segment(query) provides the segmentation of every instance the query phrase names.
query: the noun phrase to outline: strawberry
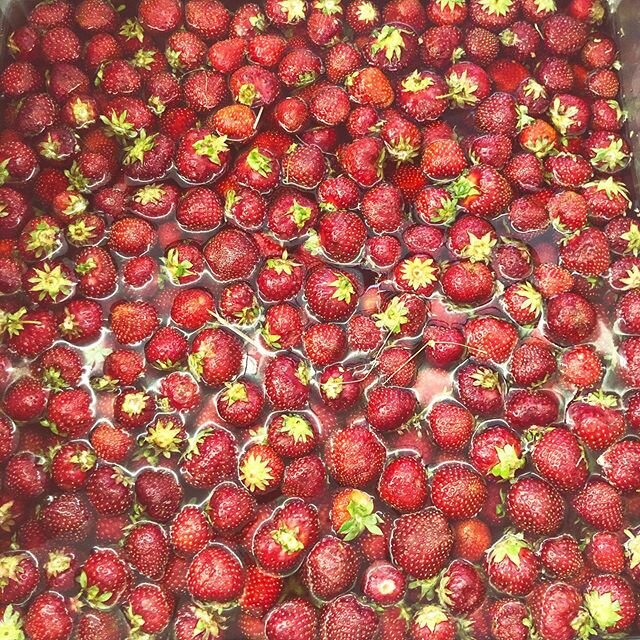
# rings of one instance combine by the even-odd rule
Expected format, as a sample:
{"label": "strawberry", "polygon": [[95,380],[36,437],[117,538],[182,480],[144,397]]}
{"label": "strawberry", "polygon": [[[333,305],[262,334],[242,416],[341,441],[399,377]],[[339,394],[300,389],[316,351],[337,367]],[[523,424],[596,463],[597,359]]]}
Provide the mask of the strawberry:
{"label": "strawberry", "polygon": [[484,567],[491,584],[497,589],[509,595],[519,596],[528,594],[532,589],[538,577],[540,570],[540,562],[528,543],[524,540],[522,534],[507,533],[494,544],[485,556]]}
{"label": "strawberry", "polygon": [[138,301],[120,301],[112,306],[109,318],[111,329],[117,341],[121,344],[131,344],[139,342],[149,337],[156,330],[158,323],[158,319],[156,309],[149,303]]}
{"label": "strawberry", "polygon": [[[355,581],[359,563],[357,554],[352,546],[332,536],[328,536],[320,540],[314,547],[305,560],[302,570],[303,579],[309,590],[313,596],[322,600],[329,600],[350,588]],[[328,560],[332,569],[328,570]]]}
{"label": "strawberry", "polygon": [[177,511],[183,496],[182,486],[178,483],[173,473],[165,469],[153,469],[147,468],[138,474],[135,481],[135,493],[137,501],[149,518],[163,522],[170,521]]}
{"label": "strawberry", "polygon": [[489,300],[493,294],[494,284],[493,274],[487,266],[480,262],[474,262],[466,260],[456,263],[452,263],[445,268],[441,277],[441,285],[444,293],[455,305],[462,305],[479,306]]}
{"label": "strawberry", "polygon": [[30,638],[37,640],[48,638],[56,640],[66,640],[71,637],[73,622],[70,606],[64,597],[54,591],[44,591],[31,602],[26,613],[24,621],[24,629]]}
{"label": "strawberry", "polygon": [[477,472],[469,467],[452,463],[438,468],[431,479],[431,496],[433,504],[441,510],[448,519],[454,520],[467,518],[477,514],[481,509],[486,499],[487,492],[483,480]]}
{"label": "strawberry", "polygon": [[[226,546],[217,543],[209,546],[196,555],[189,567],[187,578],[188,592],[194,597],[205,602],[227,602],[236,598],[242,593],[245,581],[245,571],[236,555]],[[211,575],[222,575],[221,571],[225,575],[223,580],[219,579],[215,581],[210,580]]]}
{"label": "strawberry", "polygon": [[180,468],[181,476],[190,486],[199,487],[212,487],[222,480],[230,478],[235,473],[237,450],[235,439],[229,432],[219,427],[213,427],[199,431],[191,442],[181,462]]}
{"label": "strawberry", "polygon": [[332,600],[323,610],[319,628],[319,640],[327,640],[331,639],[338,640],[371,640],[375,637],[378,621],[376,612],[369,606],[358,602],[354,595],[348,594]]}
{"label": "strawberry", "polygon": [[573,506],[583,521],[598,530],[616,530],[621,526],[623,515],[623,507],[620,495],[612,486],[602,479],[595,478],[590,480],[576,496],[573,500]]}
{"label": "strawberry", "polygon": [[450,554],[453,544],[453,535],[444,515],[432,507],[418,513],[401,516],[394,521],[392,528],[390,542],[390,549],[396,563],[404,571],[417,579],[424,579],[434,577],[444,565]]}
{"label": "strawberry", "polygon": [[262,522],[255,532],[252,543],[252,551],[259,566],[271,574],[280,575],[288,573],[299,566],[303,559],[303,555],[318,540],[319,532],[317,514],[315,509],[299,498],[293,498],[288,500],[280,507],[274,510],[270,518]]}
{"label": "strawberry", "polygon": [[159,524],[144,522],[135,525],[129,530],[123,544],[123,554],[128,563],[139,572],[152,580],[158,580],[164,573],[169,557],[169,547],[166,533]]}
{"label": "strawberry", "polygon": [[[397,511],[404,513],[419,510],[425,506],[428,498],[428,487],[425,469],[420,460],[409,456],[399,456],[387,464],[379,480],[378,491],[382,500]],[[413,487],[412,491],[407,491],[409,486]]]}
{"label": "strawberry", "polygon": [[228,160],[229,150],[224,136],[218,136],[214,133],[205,129],[190,129],[184,133],[180,140],[176,151],[175,162],[177,170],[184,179],[191,183],[205,183],[210,181],[221,173],[224,169]]}
{"label": "strawberry", "polygon": [[157,31],[162,33],[174,30],[178,25],[182,17],[182,8],[179,2],[175,0],[141,0],[138,9],[138,18],[142,26],[152,31]]}
{"label": "strawberry", "polygon": [[506,321],[493,316],[481,316],[471,319],[465,324],[464,335],[466,346],[477,360],[499,363],[505,362],[513,352],[518,340],[518,335],[513,325]]}
{"label": "strawberry", "polygon": [[328,470],[333,479],[341,485],[359,487],[378,477],[382,470],[385,454],[385,449],[382,443],[370,430],[365,427],[353,425],[331,435],[325,448],[325,458]]}
{"label": "strawberry", "polygon": [[582,341],[591,335],[595,324],[595,312],[591,304],[584,298],[578,294],[570,293],[562,293],[550,300],[547,307],[547,323],[550,334],[556,339],[564,343],[575,344]]}
{"label": "strawberry", "polygon": [[[231,483],[227,482],[221,484],[212,492],[207,505],[207,513],[214,529],[221,532],[230,532],[239,530],[252,521],[256,512],[256,502],[250,492]],[[208,522],[190,508],[185,508],[183,517],[175,520],[172,530],[172,541],[176,535],[174,545],[178,546],[178,540],[185,538],[180,546],[194,547],[194,541],[191,537],[191,529],[189,519],[194,522],[199,521],[197,529],[199,535],[195,536],[195,541],[200,542],[210,537]],[[185,520],[184,533],[180,535],[179,520]]]}
{"label": "strawberry", "polygon": [[600,631],[606,633],[625,632],[633,622],[636,612],[636,607],[632,589],[625,579],[618,576],[606,574],[592,577],[585,587],[585,593],[584,600],[588,616],[583,624],[586,628]]}
{"label": "strawberry", "polygon": [[559,493],[544,481],[535,477],[521,477],[511,487],[507,496],[507,514],[516,527],[526,532],[542,534],[556,533],[563,523],[565,509],[564,502]]}
{"label": "strawberry", "polygon": [[311,311],[322,321],[346,320],[353,313],[357,300],[358,285],[353,276],[348,272],[327,267],[319,267],[308,275],[304,285],[304,291]]}
{"label": "strawberry", "polygon": [[140,584],[135,586],[128,597],[129,603],[126,614],[133,632],[140,631],[147,633],[161,632],[170,622],[173,609],[173,602],[170,596],[158,585],[150,584]]}
{"label": "strawberry", "polygon": [[445,401],[438,401],[432,406],[428,416],[428,422],[434,442],[440,447],[447,451],[461,450],[467,445],[471,437],[475,424],[472,414],[465,408],[457,404]]}
{"label": "strawberry", "polygon": [[346,174],[360,186],[366,188],[370,188],[379,182],[383,175],[383,164],[385,157],[385,148],[382,141],[377,138],[369,137],[362,137],[340,148],[338,159]]}
{"label": "strawberry", "polygon": [[406,587],[406,578],[402,572],[390,563],[385,561],[378,561],[370,564],[363,576],[363,591],[366,596],[378,605],[393,605],[399,602],[403,595]]}
{"label": "strawberry", "polygon": [[208,240],[203,250],[205,259],[215,277],[223,281],[246,278],[254,269],[258,260],[258,253],[256,245],[252,238],[240,230],[231,228],[224,228]]}
{"label": "strawberry", "polygon": [[[546,430],[535,443],[532,455],[532,461],[536,469],[541,476],[563,492],[578,490],[584,483],[587,478],[587,467],[584,457],[584,450],[576,437],[569,430],[560,428]],[[574,465],[574,472],[570,477],[563,472],[568,464]]]}
{"label": "strawberry", "polygon": [[285,640],[294,634],[302,640],[311,640],[317,636],[318,615],[314,606],[307,600],[297,597],[286,600],[272,609],[266,618],[265,627],[265,633],[267,640]]}
{"label": "strawberry", "polygon": [[575,576],[584,568],[584,564],[581,551],[575,538],[568,534],[563,534],[555,538],[550,538],[544,541],[540,548],[540,557],[546,571],[550,573],[554,578],[565,579],[569,579]]}
{"label": "strawberry", "polygon": [[[542,638],[551,638],[563,634],[569,635],[575,633],[576,621],[580,620],[580,609],[581,595],[575,587],[561,582],[540,583],[529,596],[528,600],[533,620]],[[546,614],[549,610],[555,612],[551,615]]]}
{"label": "strawberry", "polygon": [[366,414],[369,424],[378,431],[388,431],[398,429],[413,417],[416,407],[416,399],[411,391],[398,387],[389,387],[377,386],[368,395]]}

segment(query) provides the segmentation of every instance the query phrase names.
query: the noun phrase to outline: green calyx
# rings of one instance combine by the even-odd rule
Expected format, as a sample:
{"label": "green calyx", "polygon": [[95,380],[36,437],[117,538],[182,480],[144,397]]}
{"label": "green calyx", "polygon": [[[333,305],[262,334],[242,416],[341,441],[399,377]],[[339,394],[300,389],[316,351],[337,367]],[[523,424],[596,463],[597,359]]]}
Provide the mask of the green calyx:
{"label": "green calyx", "polygon": [[34,275],[27,280],[30,284],[29,290],[33,293],[37,294],[38,300],[42,301],[48,297],[54,301],[69,296],[73,290],[75,284],[63,273],[61,265],[57,265],[52,267],[50,263],[46,263],[40,268],[33,268]]}
{"label": "green calyx", "polygon": [[165,188],[160,184],[150,184],[138,189],[133,196],[133,200],[137,203],[144,205],[151,204],[156,205],[161,202],[166,193]]}
{"label": "green calyx", "polygon": [[402,81],[402,90],[411,93],[416,93],[433,86],[433,80],[428,76],[424,76],[417,69]]}
{"label": "green calyx", "polygon": [[247,386],[239,382],[227,383],[226,388],[222,396],[226,403],[230,406],[238,402],[244,402],[248,401]]}
{"label": "green calyx", "polygon": [[521,551],[524,549],[529,549],[528,543],[524,540],[524,536],[521,534],[508,533],[494,544],[489,553],[489,560],[497,564],[506,559],[519,568],[521,562]]}
{"label": "green calyx", "polygon": [[473,381],[473,385],[481,387],[481,388],[490,390],[499,388],[500,384],[498,374],[490,369],[481,367],[477,371],[471,375]]}
{"label": "green calyx", "polygon": [[366,530],[375,535],[384,535],[379,526],[383,519],[376,513],[374,513],[374,503],[372,498],[367,494],[363,492],[357,491],[356,495],[352,498],[347,507],[350,518],[343,523],[338,531],[345,541],[350,541],[355,539],[359,536]]}
{"label": "green calyx", "polygon": [[344,381],[342,376],[332,376],[327,380],[321,384],[321,389],[324,395],[328,398],[333,400],[338,398],[342,392],[344,387]]}
{"label": "green calyx", "polygon": [[101,592],[97,585],[88,585],[88,579],[86,574],[83,570],[78,577],[77,581],[81,588],[80,595],[92,608],[104,610],[109,608],[108,601],[112,598],[113,594],[110,592]]}
{"label": "green calyx", "polygon": [[227,137],[226,135],[218,136],[214,134],[207,134],[202,139],[197,141],[193,144],[193,148],[196,154],[202,156],[206,156],[213,164],[221,165],[220,155],[230,149],[226,143]]}
{"label": "green calyx", "polygon": [[508,480],[512,479],[517,471],[525,465],[525,461],[523,457],[518,454],[513,445],[508,444],[503,447],[495,447],[498,458],[498,462],[489,470],[489,473],[497,478]]}
{"label": "green calyx", "polygon": [[384,311],[374,314],[375,325],[379,328],[388,331],[392,334],[399,334],[403,325],[409,322],[409,310],[399,297],[394,297],[388,303]]}
{"label": "green calyx", "polygon": [[131,18],[124,21],[118,33],[128,40],[133,39],[137,39],[141,44],[144,40],[144,30],[142,26],[138,20],[134,18]]}
{"label": "green calyx", "polygon": [[514,0],[479,0],[479,4],[489,15],[506,16],[514,3]]}
{"label": "green calyx", "polygon": [[461,108],[476,104],[479,100],[476,94],[478,86],[468,75],[466,70],[459,74],[454,72],[449,74],[447,78],[447,83],[449,88],[449,92],[446,96],[450,99],[454,106]]}
{"label": "green calyx", "polygon": [[630,157],[623,149],[625,141],[621,138],[616,138],[610,142],[609,146],[596,148],[593,156],[590,163],[598,170],[611,172],[617,171],[623,168],[628,164]]}
{"label": "green calyx", "polygon": [[331,297],[336,300],[349,304],[352,298],[355,294],[355,289],[350,279],[345,274],[337,274],[336,280],[329,284],[335,289]]}
{"label": "green calyx", "polygon": [[246,161],[249,167],[263,177],[267,177],[273,171],[272,164],[272,160],[267,156],[261,153],[258,147],[253,147],[247,156]]}
{"label": "green calyx", "polygon": [[148,135],[144,129],[141,129],[138,135],[131,145],[126,145],[123,160],[124,165],[130,165],[134,163],[142,163],[144,160],[145,154],[153,150],[155,146],[155,141],[157,137],[157,134]]}
{"label": "green calyx", "polygon": [[304,417],[292,414],[289,414],[282,416],[281,424],[279,428],[280,432],[292,438],[296,444],[300,442],[306,442],[313,437],[313,430],[309,422]]}
{"label": "green calyx", "polygon": [[131,61],[134,67],[144,69],[150,71],[153,65],[156,61],[156,56],[159,52],[152,50],[138,49],[133,56]]}
{"label": "green calyx", "polygon": [[29,232],[27,237],[26,248],[29,251],[37,258],[43,258],[55,252],[60,245],[59,234],[61,229],[56,225],[52,225],[45,221],[37,223],[34,229]]}
{"label": "green calyx", "polygon": [[302,229],[305,225],[307,221],[311,218],[312,214],[312,208],[301,205],[295,200],[288,212],[295,224],[298,229]]}
{"label": "green calyx", "polygon": [[166,257],[162,258],[163,267],[166,274],[173,283],[179,283],[180,279],[187,277],[194,276],[197,274],[192,270],[193,264],[188,260],[181,260],[177,249],[171,248],[167,253]]}
{"label": "green calyx", "polygon": [[283,523],[279,528],[271,533],[271,536],[276,543],[282,548],[282,550],[288,554],[293,554],[301,551],[304,549],[304,545],[300,541],[297,536],[298,532],[298,528],[289,528],[285,525]]}
{"label": "green calyx", "polygon": [[23,630],[23,621],[20,612],[14,608],[10,603],[5,609],[1,619],[0,617],[0,637],[3,640],[25,640],[25,634]]}
{"label": "green calyx", "polygon": [[137,132],[133,123],[127,120],[128,113],[124,109],[120,114],[115,111],[112,111],[110,117],[103,115],[100,116],[100,120],[107,128],[107,132],[121,138],[132,138],[136,136]]}
{"label": "green calyx", "polygon": [[391,25],[384,25],[375,35],[375,39],[371,47],[371,53],[374,55],[383,50],[386,59],[390,62],[401,58],[403,50],[406,46],[404,40],[401,30]]}
{"label": "green calyx", "polygon": [[427,627],[432,634],[439,624],[448,620],[448,616],[442,608],[436,605],[426,605],[417,611],[415,618],[417,625],[421,628]]}

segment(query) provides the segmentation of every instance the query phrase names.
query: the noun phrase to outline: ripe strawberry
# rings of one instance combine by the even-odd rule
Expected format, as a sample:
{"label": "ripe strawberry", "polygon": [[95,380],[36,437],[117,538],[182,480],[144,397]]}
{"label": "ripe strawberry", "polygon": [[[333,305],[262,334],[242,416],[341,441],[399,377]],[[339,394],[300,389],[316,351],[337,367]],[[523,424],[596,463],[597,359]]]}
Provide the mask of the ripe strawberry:
{"label": "ripe strawberry", "polygon": [[68,640],[71,636],[73,621],[70,605],[64,597],[54,591],[45,591],[40,594],[30,603],[24,619],[24,631],[35,640],[50,638],[56,640]]}
{"label": "ripe strawberry", "polygon": [[317,637],[318,615],[316,608],[307,600],[296,597],[284,601],[273,608],[269,613],[265,622],[265,635],[268,640],[286,640],[294,635],[302,640],[312,640]]}
{"label": "ripe strawberry", "polygon": [[140,506],[150,519],[166,522],[170,521],[177,512],[183,497],[183,489],[172,472],[161,468],[154,469],[146,468],[139,473],[135,480],[135,495]]}
{"label": "ripe strawberry", "polygon": [[543,480],[535,477],[521,477],[512,485],[507,496],[507,512],[510,519],[517,528],[526,532],[548,535],[557,532],[562,525],[565,512],[564,502],[560,494]]}
{"label": "ripe strawberry", "polygon": [[485,556],[484,567],[491,584],[495,588],[509,595],[519,596],[528,594],[532,589],[540,574],[540,562],[528,543],[524,540],[522,534],[507,533],[492,546]]}
{"label": "ripe strawberry", "polygon": [[487,491],[481,476],[470,467],[454,463],[450,463],[437,468],[431,479],[431,496],[433,504],[442,511],[447,518],[453,520],[468,518],[477,514],[482,508],[486,499]]}
{"label": "ripe strawberry", "polygon": [[[554,428],[543,432],[540,438],[535,443],[532,455],[532,462],[540,475],[560,490],[564,492],[578,490],[586,481],[588,474],[587,465],[584,456],[584,451],[578,439],[568,429]],[[572,465],[573,473],[569,476],[564,472],[568,465]]]}
{"label": "ripe strawberry", "polygon": [[372,640],[375,636],[378,624],[377,614],[370,606],[360,603],[353,594],[347,594],[333,600],[324,608],[320,622],[319,631],[319,640]]}
{"label": "ripe strawberry", "polygon": [[398,429],[413,417],[417,404],[415,396],[410,390],[397,387],[391,387],[377,386],[369,393],[366,412],[367,420],[372,427],[378,431],[388,431]]}
{"label": "ripe strawberry", "polygon": [[392,528],[390,542],[390,549],[397,565],[407,573],[417,579],[425,579],[436,575],[446,562],[451,552],[453,544],[453,535],[445,517],[433,507],[417,513],[401,516],[394,521]]}
{"label": "ripe strawberry", "polygon": [[586,629],[606,633],[625,632],[631,626],[637,612],[632,589],[625,579],[618,576],[606,574],[592,577],[586,584],[584,600],[588,614],[587,620],[583,623]]}
{"label": "ripe strawberry", "polygon": [[410,456],[405,455],[396,457],[387,464],[380,478],[378,485],[378,491],[382,500],[398,512],[405,513],[419,510],[426,506],[429,490],[425,468],[420,460]]}
{"label": "ripe strawberry", "polygon": [[252,543],[252,552],[259,566],[270,573],[277,575],[286,574],[298,567],[303,559],[303,554],[314,545],[319,536],[318,519],[315,508],[298,498],[292,498],[273,511],[271,517],[260,524],[254,535]]}
{"label": "ripe strawberry", "polygon": [[573,500],[573,506],[583,521],[597,530],[608,530],[613,531],[619,529],[622,523],[623,513],[623,507],[622,500],[618,492],[604,480],[597,478],[589,479],[586,484]]}
{"label": "ripe strawberry", "polygon": [[258,259],[258,250],[252,238],[240,230],[229,228],[224,228],[209,240],[203,249],[203,253],[209,267],[216,278],[222,281],[247,278],[256,266]]}
{"label": "ripe strawberry", "polygon": [[128,563],[137,571],[151,580],[157,580],[164,574],[169,557],[169,547],[166,533],[159,524],[148,522],[134,524],[128,532],[123,544],[123,554]]}
{"label": "ripe strawberry", "polygon": [[464,335],[466,346],[477,360],[499,363],[505,362],[513,352],[518,340],[518,334],[514,327],[508,322],[493,316],[481,316],[471,319],[465,324]]}
{"label": "ripe strawberry", "polygon": [[[214,544],[205,548],[194,558],[189,567],[187,578],[189,592],[193,597],[206,602],[227,602],[236,598],[242,593],[245,581],[245,571],[236,555],[227,547],[220,544]],[[219,577],[214,581],[210,578],[214,575]],[[224,573],[224,579],[220,578]]]}
{"label": "ripe strawberry", "polygon": [[575,538],[568,534],[563,534],[555,538],[549,538],[544,541],[540,548],[540,555],[545,571],[549,572],[552,577],[562,579],[570,579],[578,574],[584,568],[584,564],[581,551]]}
{"label": "ripe strawberry", "polygon": [[[330,600],[351,588],[356,579],[359,563],[357,554],[353,547],[331,535],[320,540],[310,552],[305,561],[302,571],[303,580],[314,597],[324,600]],[[331,568],[328,571],[328,562],[330,558]]]}
{"label": "ripe strawberry", "polygon": [[213,487],[221,481],[230,478],[236,473],[237,458],[237,447],[235,439],[229,432],[220,427],[213,427],[197,432],[181,461],[180,474],[187,484],[194,487]]}
{"label": "ripe strawberry", "polygon": [[385,447],[376,436],[367,428],[360,426],[351,426],[332,434],[329,439],[325,448],[325,460],[330,474],[336,482],[344,486],[359,487],[378,477],[382,470],[385,454]]}
{"label": "ripe strawberry", "polygon": [[[581,595],[575,587],[561,582],[551,582],[538,584],[530,595],[528,600],[532,617],[543,638],[557,637],[558,634],[571,634],[575,633],[576,620],[580,618],[580,611]],[[554,611],[549,616],[546,611]]]}

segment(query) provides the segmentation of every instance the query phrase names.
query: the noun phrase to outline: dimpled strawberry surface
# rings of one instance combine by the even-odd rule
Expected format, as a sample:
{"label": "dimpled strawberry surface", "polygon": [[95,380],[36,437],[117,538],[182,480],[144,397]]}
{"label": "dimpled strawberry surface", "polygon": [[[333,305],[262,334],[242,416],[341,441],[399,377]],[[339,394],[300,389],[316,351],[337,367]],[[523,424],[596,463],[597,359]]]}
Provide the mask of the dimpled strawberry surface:
{"label": "dimpled strawberry surface", "polygon": [[601,0],[270,0],[230,6],[219,0],[142,0],[114,6],[107,0],[49,0],[25,7],[22,22],[13,24],[0,77],[0,480],[0,638],[7,640],[574,640],[637,637],[640,559],[640,230],[631,199],[630,150],[619,93],[620,63]]}

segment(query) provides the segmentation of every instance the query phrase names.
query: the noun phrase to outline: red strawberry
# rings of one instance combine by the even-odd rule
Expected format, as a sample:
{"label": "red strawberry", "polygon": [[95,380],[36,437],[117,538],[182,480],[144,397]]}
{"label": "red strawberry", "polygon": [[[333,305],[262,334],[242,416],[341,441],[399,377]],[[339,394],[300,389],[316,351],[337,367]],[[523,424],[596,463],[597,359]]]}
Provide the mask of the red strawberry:
{"label": "red strawberry", "polygon": [[318,615],[316,608],[307,600],[300,598],[291,598],[274,607],[268,615],[265,624],[265,633],[267,640],[288,640],[294,635],[301,640],[312,640],[317,637]]}
{"label": "red strawberry", "polygon": [[205,548],[194,558],[189,567],[187,578],[188,591],[193,597],[206,602],[228,602],[238,597],[243,591],[245,580],[245,571],[238,557],[226,546],[216,543]]}
{"label": "red strawberry", "polygon": [[31,602],[25,615],[24,628],[29,637],[35,640],[45,639],[60,640],[68,640],[71,636],[73,620],[69,603],[63,596],[53,591],[44,591]]}
{"label": "red strawberry", "polygon": [[598,530],[616,530],[621,527],[623,515],[623,506],[621,498],[617,491],[605,481],[598,478],[590,479],[573,501],[573,506],[583,521]]}
{"label": "red strawberry", "polygon": [[485,570],[492,586],[497,589],[510,595],[519,596],[528,594],[534,586],[540,573],[540,562],[528,543],[524,540],[522,534],[507,533],[488,550],[484,562]]}
{"label": "red strawberry", "polygon": [[333,433],[330,437],[325,448],[325,460],[330,474],[335,481],[344,486],[360,487],[378,477],[382,470],[386,452],[384,446],[378,438],[366,427],[354,425]]}
{"label": "red strawberry", "polygon": [[372,640],[375,636],[377,630],[378,620],[376,612],[369,606],[358,602],[354,595],[348,594],[333,600],[324,608],[320,622],[319,635],[320,640]]}
{"label": "red strawberry", "polygon": [[320,540],[310,552],[305,561],[302,571],[303,579],[313,596],[322,600],[330,600],[343,592],[347,591],[352,587],[357,575],[359,563],[356,551],[349,544],[331,536],[328,536]]}
{"label": "red strawberry", "polygon": [[395,563],[407,573],[417,579],[425,579],[436,575],[446,562],[453,546],[453,535],[444,515],[433,507],[417,513],[401,516],[394,521],[391,533],[390,547]]}
{"label": "red strawberry", "polygon": [[157,580],[164,574],[169,557],[169,547],[166,533],[158,524],[147,522],[136,524],[129,530],[123,545],[124,556],[131,566],[143,575],[153,580]]}

